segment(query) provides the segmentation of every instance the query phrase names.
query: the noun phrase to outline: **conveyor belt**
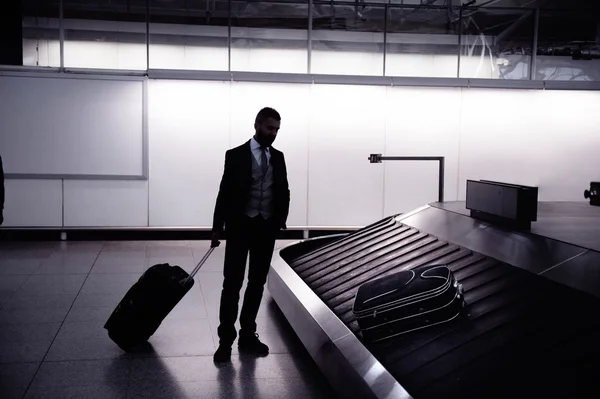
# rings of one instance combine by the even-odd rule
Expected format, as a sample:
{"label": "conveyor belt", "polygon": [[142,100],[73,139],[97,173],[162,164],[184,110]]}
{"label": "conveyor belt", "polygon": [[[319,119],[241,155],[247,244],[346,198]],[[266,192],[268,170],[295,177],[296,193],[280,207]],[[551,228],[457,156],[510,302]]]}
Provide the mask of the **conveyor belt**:
{"label": "conveyor belt", "polygon": [[353,300],[359,286],[372,279],[424,264],[447,263],[464,287],[467,306],[465,314],[454,322],[425,329],[375,344],[362,343],[414,398],[465,398],[516,397],[547,398],[600,397],[600,304],[596,298],[523,270],[444,241],[388,218],[292,260],[288,260],[289,265],[357,337],[362,339],[352,311]]}

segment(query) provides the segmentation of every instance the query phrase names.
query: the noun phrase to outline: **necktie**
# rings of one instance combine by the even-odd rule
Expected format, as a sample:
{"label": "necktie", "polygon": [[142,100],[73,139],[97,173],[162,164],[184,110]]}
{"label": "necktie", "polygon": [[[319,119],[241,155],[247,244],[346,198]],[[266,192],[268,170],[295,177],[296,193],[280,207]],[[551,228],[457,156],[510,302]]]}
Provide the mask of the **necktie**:
{"label": "necktie", "polygon": [[266,154],[266,148],[262,146],[260,147],[261,151],[261,167],[263,176],[265,176],[267,172],[268,166],[268,164]]}

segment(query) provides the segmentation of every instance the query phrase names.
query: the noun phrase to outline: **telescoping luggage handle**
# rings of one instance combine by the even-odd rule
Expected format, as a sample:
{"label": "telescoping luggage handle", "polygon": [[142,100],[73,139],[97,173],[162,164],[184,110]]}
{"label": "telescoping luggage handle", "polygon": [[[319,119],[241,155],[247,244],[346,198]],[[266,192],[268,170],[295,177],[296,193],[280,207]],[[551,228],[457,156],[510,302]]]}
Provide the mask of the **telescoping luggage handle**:
{"label": "telescoping luggage handle", "polygon": [[207,252],[199,262],[197,265],[185,280],[184,279],[183,285],[187,285],[191,279],[195,278],[194,277],[206,261],[210,256],[214,250],[214,249],[220,245],[220,242],[216,241],[211,244],[211,246]]}

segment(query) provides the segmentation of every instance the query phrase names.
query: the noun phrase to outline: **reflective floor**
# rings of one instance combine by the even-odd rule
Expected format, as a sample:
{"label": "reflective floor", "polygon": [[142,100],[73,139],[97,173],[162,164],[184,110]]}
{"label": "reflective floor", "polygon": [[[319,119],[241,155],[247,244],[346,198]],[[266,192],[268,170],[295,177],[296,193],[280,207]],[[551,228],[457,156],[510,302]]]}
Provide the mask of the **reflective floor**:
{"label": "reflective floor", "polygon": [[208,242],[200,241],[139,242],[0,243],[0,390],[2,398],[314,398],[335,398],[334,394],[269,294],[266,290],[258,317],[258,332],[262,341],[270,347],[270,355],[264,358],[239,356],[235,344],[231,363],[216,367],[211,358],[217,346],[218,305],[222,280],[222,267],[225,243],[215,251],[197,276],[195,286],[167,318],[147,346],[132,354],[125,354],[109,339],[103,324],[119,301],[146,268],[154,264],[165,262],[177,264],[190,271],[208,248]]}

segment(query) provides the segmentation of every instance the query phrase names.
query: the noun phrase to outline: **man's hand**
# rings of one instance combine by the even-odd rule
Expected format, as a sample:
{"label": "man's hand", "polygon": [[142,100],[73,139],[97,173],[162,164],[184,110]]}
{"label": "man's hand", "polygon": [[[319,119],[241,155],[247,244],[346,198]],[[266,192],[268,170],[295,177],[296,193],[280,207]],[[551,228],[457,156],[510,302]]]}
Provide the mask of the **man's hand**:
{"label": "man's hand", "polygon": [[220,239],[220,235],[218,232],[214,232],[212,233],[211,242],[211,248],[215,248],[219,246],[220,244],[219,237]]}

